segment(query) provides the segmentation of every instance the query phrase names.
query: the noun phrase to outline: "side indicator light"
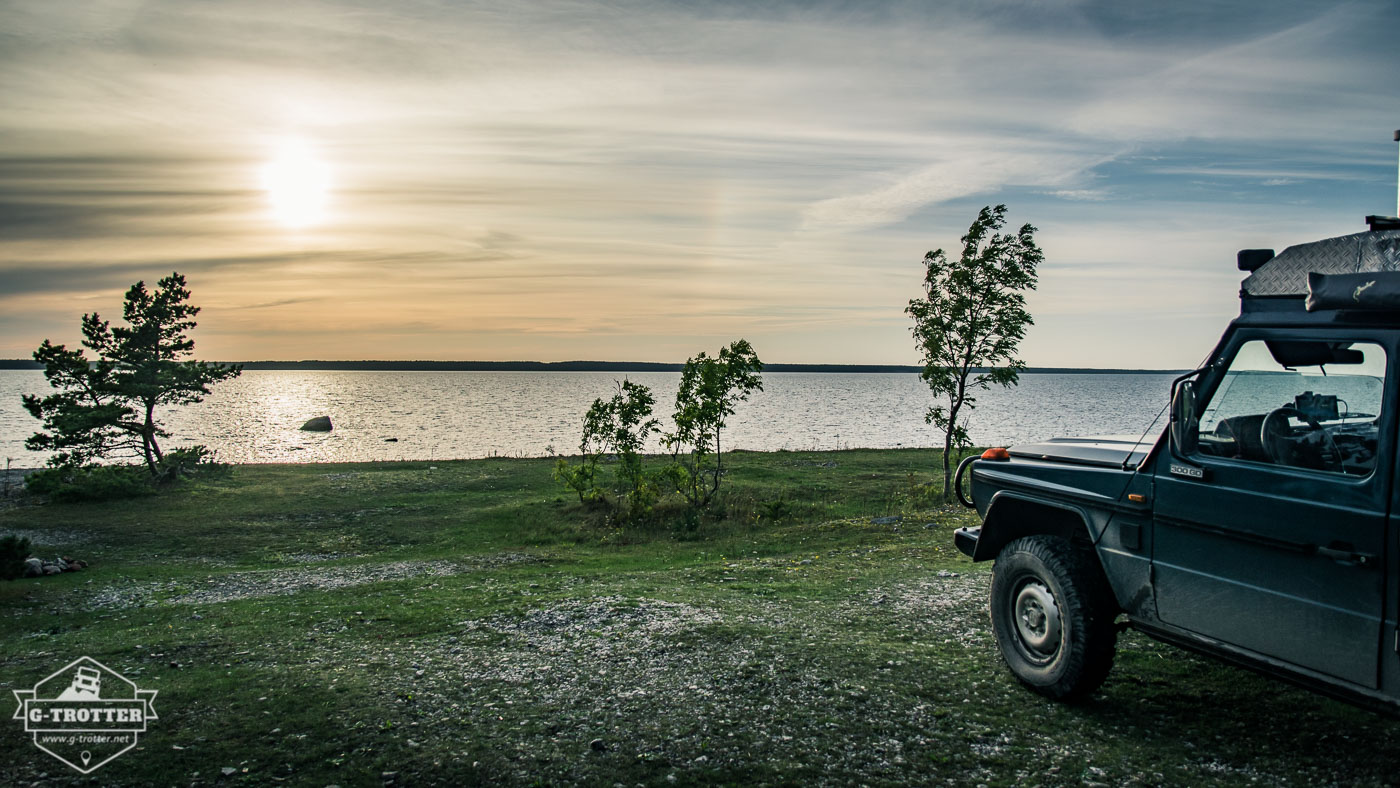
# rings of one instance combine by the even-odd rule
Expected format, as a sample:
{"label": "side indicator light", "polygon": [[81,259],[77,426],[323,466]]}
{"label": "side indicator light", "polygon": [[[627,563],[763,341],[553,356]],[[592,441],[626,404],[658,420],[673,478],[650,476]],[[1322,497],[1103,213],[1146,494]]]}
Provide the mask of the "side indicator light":
{"label": "side indicator light", "polygon": [[1145,495],[1133,493],[1127,496],[1129,501],[1137,503],[1145,503],[1147,499]]}
{"label": "side indicator light", "polygon": [[986,460],[1006,461],[1010,459],[1010,455],[1006,448],[997,447],[985,450],[981,455],[981,459]]}

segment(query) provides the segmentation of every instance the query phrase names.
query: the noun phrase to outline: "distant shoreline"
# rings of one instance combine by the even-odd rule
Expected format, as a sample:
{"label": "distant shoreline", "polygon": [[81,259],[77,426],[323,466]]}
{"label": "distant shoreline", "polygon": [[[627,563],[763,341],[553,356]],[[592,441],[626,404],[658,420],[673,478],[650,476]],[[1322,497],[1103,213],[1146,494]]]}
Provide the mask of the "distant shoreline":
{"label": "distant shoreline", "polygon": [[[334,361],[304,360],[300,361],[259,361],[218,363],[238,363],[248,370],[379,371],[482,371],[505,372],[680,372],[683,365],[678,363],[582,361],[546,362],[524,361]],[[764,371],[772,372],[872,374],[895,373],[919,373],[923,368],[910,365],[835,364],[794,364],[774,363],[764,365]],[[1179,374],[1185,370],[1031,367],[1022,371],[1028,374]],[[40,370],[43,366],[29,359],[0,359],[0,370]]]}

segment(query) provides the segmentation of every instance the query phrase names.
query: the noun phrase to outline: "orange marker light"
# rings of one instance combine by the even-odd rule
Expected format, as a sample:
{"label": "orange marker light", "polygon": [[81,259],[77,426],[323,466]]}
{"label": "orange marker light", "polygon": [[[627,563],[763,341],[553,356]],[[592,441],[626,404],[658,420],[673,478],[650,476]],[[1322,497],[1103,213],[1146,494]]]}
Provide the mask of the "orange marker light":
{"label": "orange marker light", "polygon": [[997,447],[985,450],[981,455],[981,459],[986,460],[992,460],[1005,461],[1010,459],[1010,455],[1006,448]]}
{"label": "orange marker light", "polygon": [[1146,502],[1146,496],[1141,494],[1131,493],[1128,496],[1129,501],[1137,503],[1142,503]]}

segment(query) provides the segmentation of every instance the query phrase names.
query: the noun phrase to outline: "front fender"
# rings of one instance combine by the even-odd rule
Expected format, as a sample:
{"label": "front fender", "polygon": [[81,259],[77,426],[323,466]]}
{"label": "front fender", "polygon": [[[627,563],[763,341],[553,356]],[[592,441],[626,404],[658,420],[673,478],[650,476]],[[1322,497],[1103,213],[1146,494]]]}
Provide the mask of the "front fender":
{"label": "front fender", "polygon": [[969,528],[966,534],[960,534],[959,548],[966,552],[968,547],[972,548],[970,555],[975,562],[994,559],[1005,545],[1021,537],[1042,534],[1056,535],[1068,539],[1080,538],[1091,543],[1095,541],[1096,533],[1090,529],[1091,515],[1082,508],[1066,502],[1042,498],[1018,492],[1002,491],[992,496],[989,502],[983,524],[975,535]]}

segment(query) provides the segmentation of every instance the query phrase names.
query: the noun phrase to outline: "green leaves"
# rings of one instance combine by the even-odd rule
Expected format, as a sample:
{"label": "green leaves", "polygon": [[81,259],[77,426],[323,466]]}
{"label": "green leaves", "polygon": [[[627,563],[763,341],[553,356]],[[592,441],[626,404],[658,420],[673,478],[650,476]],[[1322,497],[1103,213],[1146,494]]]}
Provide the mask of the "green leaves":
{"label": "green leaves", "polygon": [[212,384],[240,375],[241,368],[186,359],[195,344],[186,334],[196,326],[192,318],[201,310],[187,303],[190,294],[183,275],[175,273],[161,279],[153,292],[139,281],[126,292],[123,307],[124,325],[114,326],[95,313],[82,315],[83,345],[98,355],[91,364],[81,349],[71,350],[45,340],[32,356],[45,366],[45,376],[56,392],[45,397],[24,396],[24,407],[45,426],[25,443],[30,449],[54,451],[50,465],[81,465],[122,453],[142,456],[152,476],[158,475],[162,453],[157,439],[168,436],[154,417],[156,407],[200,402]]}
{"label": "green leaves", "polygon": [[746,400],[754,390],[762,390],[761,372],[763,366],[749,342],[740,339],[721,349],[715,358],[703,352],[686,361],[678,390],[673,418],[676,429],[664,439],[672,451],[678,469],[672,474],[677,489],[693,507],[701,509],[707,507],[720,487],[722,472],[720,435],[727,417],[733,414],[738,403]]}
{"label": "green leaves", "polygon": [[950,457],[953,450],[970,446],[964,412],[975,408],[974,391],[988,389],[991,385],[1014,386],[1024,365],[1015,355],[1019,344],[1033,320],[1025,305],[1024,291],[1036,289],[1037,267],[1044,257],[1034,240],[1035,227],[1026,223],[1014,234],[999,233],[1005,222],[1006,205],[984,206],[962,239],[963,247],[960,257],[951,263],[941,248],[925,254],[924,297],[910,301],[906,311],[914,320],[912,331],[924,365],[921,376],[940,403],[929,410],[925,420],[945,432],[945,500],[949,499]]}
{"label": "green leaves", "polygon": [[610,453],[617,456],[613,494],[614,514],[635,519],[648,515],[666,489],[673,489],[685,498],[692,512],[707,508],[718,491],[723,473],[720,437],[726,418],[756,390],[762,390],[761,363],[749,342],[740,339],[721,349],[715,358],[703,352],[687,361],[682,371],[673,418],[675,430],[663,436],[664,443],[672,450],[672,463],[652,474],[643,468],[643,454],[647,442],[661,424],[651,416],[654,399],[649,388],[623,380],[612,400],[596,399],[585,415],[578,465],[560,457],[553,477],[577,493],[582,504],[607,500],[607,491],[599,485],[599,462]]}
{"label": "green leaves", "polygon": [[614,488],[617,514],[622,515],[623,500],[628,503],[628,515],[639,516],[645,513],[655,499],[655,483],[643,470],[641,455],[649,438],[661,423],[650,416],[655,400],[648,387],[625,379],[617,384],[617,392],[610,400],[596,399],[585,415],[580,451],[582,458],[580,465],[574,465],[562,458],[556,463],[555,478],[577,493],[581,503],[605,500],[605,490],[598,485],[598,464],[605,455],[614,454],[618,457]]}

